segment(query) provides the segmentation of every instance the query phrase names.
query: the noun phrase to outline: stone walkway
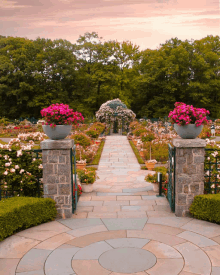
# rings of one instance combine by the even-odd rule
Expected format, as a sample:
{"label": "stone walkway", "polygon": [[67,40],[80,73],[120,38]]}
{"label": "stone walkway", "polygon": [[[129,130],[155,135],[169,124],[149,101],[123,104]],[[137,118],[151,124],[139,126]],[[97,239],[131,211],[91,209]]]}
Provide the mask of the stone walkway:
{"label": "stone walkway", "polygon": [[190,218],[179,218],[170,212],[169,206],[165,198],[156,197],[151,185],[143,180],[148,171],[141,170],[126,138],[122,136],[111,136],[107,138],[98,170],[99,178],[94,185],[94,192],[81,195],[77,210],[72,219],[52,221],[20,232],[8,238],[0,243],[0,275],[101,275],[124,275],[128,274],[145,275],[220,275],[220,226],[215,224]]}

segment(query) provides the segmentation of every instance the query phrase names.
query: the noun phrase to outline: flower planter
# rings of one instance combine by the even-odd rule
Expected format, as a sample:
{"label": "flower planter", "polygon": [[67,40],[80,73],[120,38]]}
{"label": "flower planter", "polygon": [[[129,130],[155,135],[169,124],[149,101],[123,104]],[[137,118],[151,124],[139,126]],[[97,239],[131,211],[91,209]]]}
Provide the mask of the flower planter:
{"label": "flower planter", "polygon": [[146,160],[145,164],[148,170],[153,170],[155,166],[155,163],[153,162],[147,162]]}
{"label": "flower planter", "polygon": [[54,128],[50,127],[50,125],[42,125],[44,133],[52,140],[60,140],[65,138],[70,134],[72,127],[72,125],[58,125]]}
{"label": "flower planter", "polygon": [[157,183],[152,183],[153,185],[153,191],[155,192],[159,192],[159,184]]}
{"label": "flower planter", "polygon": [[86,167],[86,163],[76,163],[76,167],[77,169],[81,169],[81,170],[85,168]]}
{"label": "flower planter", "polygon": [[196,126],[195,124],[188,124],[183,126],[177,125],[179,124],[174,124],[174,128],[179,136],[184,139],[194,139],[201,133],[203,126],[204,125],[201,125],[197,127]]}
{"label": "flower planter", "polygon": [[85,184],[81,183],[82,191],[86,193],[89,193],[93,191],[93,184]]}

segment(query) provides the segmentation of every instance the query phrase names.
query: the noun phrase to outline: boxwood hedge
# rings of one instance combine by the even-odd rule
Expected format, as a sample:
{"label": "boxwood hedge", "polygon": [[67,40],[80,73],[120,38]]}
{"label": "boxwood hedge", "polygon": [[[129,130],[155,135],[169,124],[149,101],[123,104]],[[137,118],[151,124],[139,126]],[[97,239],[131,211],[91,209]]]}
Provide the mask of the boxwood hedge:
{"label": "boxwood hedge", "polygon": [[57,211],[55,205],[55,201],[49,198],[20,197],[14,197],[12,198],[2,199],[0,202],[0,241],[18,231],[49,221],[56,219]]}
{"label": "boxwood hedge", "polygon": [[220,224],[220,194],[207,194],[203,195],[199,195],[195,196],[194,200],[190,207],[190,213],[195,217],[199,219],[208,221],[218,223]]}

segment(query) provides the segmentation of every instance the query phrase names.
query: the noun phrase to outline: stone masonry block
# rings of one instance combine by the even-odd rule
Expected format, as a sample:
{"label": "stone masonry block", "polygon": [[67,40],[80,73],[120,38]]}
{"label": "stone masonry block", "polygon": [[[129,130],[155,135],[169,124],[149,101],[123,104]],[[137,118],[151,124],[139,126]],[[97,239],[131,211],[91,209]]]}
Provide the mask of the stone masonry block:
{"label": "stone masonry block", "polygon": [[47,175],[52,174],[54,173],[53,166],[53,164],[43,163],[43,174]]}
{"label": "stone masonry block", "polygon": [[44,194],[51,195],[56,195],[57,193],[57,185],[51,184],[44,184]]}
{"label": "stone masonry block", "polygon": [[203,156],[205,153],[205,152],[204,148],[193,148],[192,151],[193,155],[199,155]]}
{"label": "stone masonry block", "polygon": [[176,159],[176,163],[179,164],[185,164],[186,162],[186,158],[184,157],[179,157]]}
{"label": "stone masonry block", "polygon": [[186,205],[186,201],[187,195],[185,194],[178,194],[177,198],[176,196],[177,204],[178,205]]}
{"label": "stone masonry block", "polygon": [[61,152],[61,155],[70,155],[70,150],[61,150],[60,154]]}
{"label": "stone masonry block", "polygon": [[64,196],[65,200],[65,204],[70,204],[71,202],[71,195],[67,195],[69,196]]}
{"label": "stone masonry block", "polygon": [[56,175],[49,175],[45,177],[44,182],[46,184],[58,184],[59,182],[59,177]]}
{"label": "stone masonry block", "polygon": [[196,170],[197,166],[195,165],[189,165],[191,166],[184,167],[183,170],[184,173],[190,175],[195,174],[197,172],[197,168]]}
{"label": "stone masonry block", "polygon": [[200,164],[197,164],[196,167],[196,173],[199,175],[203,174],[204,176],[204,163]]}
{"label": "stone masonry block", "polygon": [[176,183],[181,184],[179,185],[188,184],[192,182],[192,181],[191,177],[189,175],[183,174],[178,175],[177,173],[176,178]]}
{"label": "stone masonry block", "polygon": [[189,151],[191,152],[186,155],[187,161],[187,165],[191,165],[193,162],[193,157],[192,150]]}
{"label": "stone masonry block", "polygon": [[178,148],[176,151],[176,156],[179,157],[183,157],[184,155],[184,149]]}
{"label": "stone masonry block", "polygon": [[64,204],[65,203],[64,200],[64,196],[55,196],[55,199],[54,197],[56,204]]}
{"label": "stone masonry block", "polygon": [[71,185],[69,184],[58,184],[58,194],[61,195],[70,195],[71,193]]}
{"label": "stone masonry block", "polygon": [[197,163],[204,163],[205,158],[203,157],[205,156],[197,155],[199,156],[195,155],[194,157],[194,161],[195,165]]}
{"label": "stone masonry block", "polygon": [[200,184],[191,184],[190,187],[190,191],[193,193],[199,193],[199,188]]}
{"label": "stone masonry block", "polygon": [[63,218],[68,219],[66,218],[71,218],[72,216],[72,208],[68,208],[70,209],[63,209],[64,211]]}
{"label": "stone masonry block", "polygon": [[66,183],[67,183],[66,176],[65,175],[61,175],[60,177],[59,175],[59,183],[63,184]]}
{"label": "stone masonry block", "polygon": [[59,163],[61,164],[65,164],[66,163],[66,159],[65,156],[59,156]]}
{"label": "stone masonry block", "polygon": [[188,185],[184,185],[184,189],[183,187],[184,191],[184,193],[188,193],[189,191],[189,186]]}
{"label": "stone masonry block", "polygon": [[68,175],[70,171],[70,166],[69,166],[65,164],[59,164],[58,169],[58,175]]}
{"label": "stone masonry block", "polygon": [[53,154],[53,155],[48,156],[48,163],[58,163],[58,156]]}
{"label": "stone masonry block", "polygon": [[43,163],[47,163],[48,161],[48,156],[44,154],[42,154],[42,161]]}

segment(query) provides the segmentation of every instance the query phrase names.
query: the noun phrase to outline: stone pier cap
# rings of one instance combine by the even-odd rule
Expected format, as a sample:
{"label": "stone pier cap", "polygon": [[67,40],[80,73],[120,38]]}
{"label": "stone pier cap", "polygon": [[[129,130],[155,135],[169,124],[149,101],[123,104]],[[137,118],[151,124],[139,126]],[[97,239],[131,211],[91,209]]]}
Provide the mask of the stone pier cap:
{"label": "stone pier cap", "polygon": [[40,144],[42,150],[54,150],[71,149],[74,145],[74,140],[70,139],[55,140],[47,139],[43,141]]}
{"label": "stone pier cap", "polygon": [[173,138],[173,143],[174,147],[181,148],[197,148],[195,147],[199,148],[207,146],[206,145],[206,141],[202,139],[197,138],[195,139],[189,139],[175,138],[174,140]]}

